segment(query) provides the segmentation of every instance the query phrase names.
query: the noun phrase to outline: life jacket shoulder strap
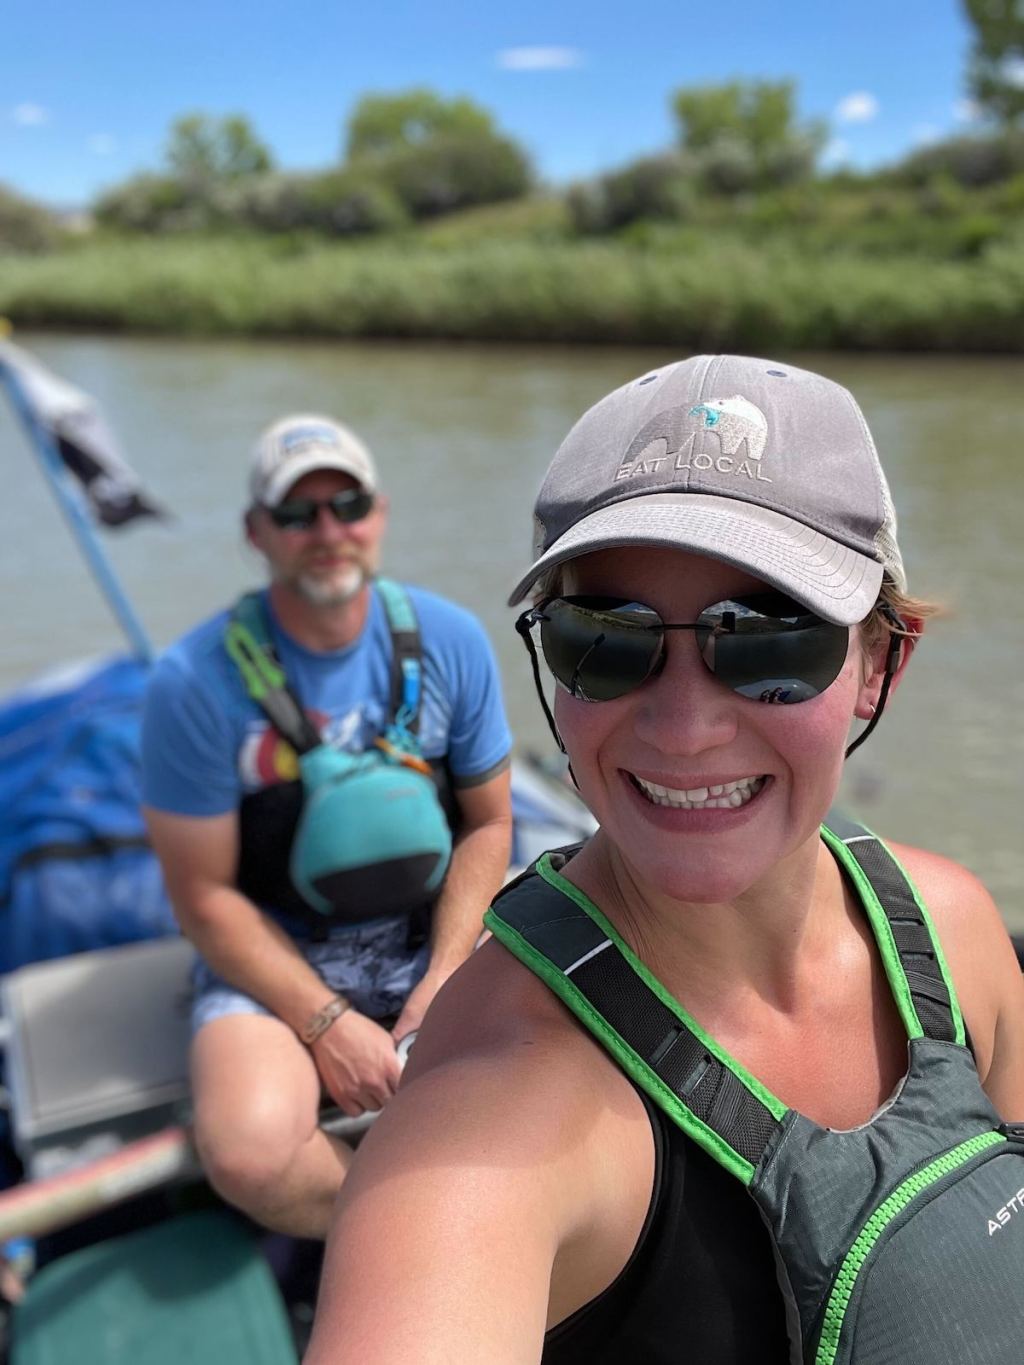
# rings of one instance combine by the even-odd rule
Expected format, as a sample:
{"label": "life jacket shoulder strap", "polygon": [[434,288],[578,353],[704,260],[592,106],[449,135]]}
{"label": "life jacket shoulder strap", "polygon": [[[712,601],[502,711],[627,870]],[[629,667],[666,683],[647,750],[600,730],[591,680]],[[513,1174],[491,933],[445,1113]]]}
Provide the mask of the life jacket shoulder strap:
{"label": "life jacket shoulder strap", "polygon": [[422,695],[422,642],[418,622],[410,596],[401,584],[386,578],[378,578],[374,581],[387,615],[392,642],[391,695],[391,720],[413,736],[417,733]]}
{"label": "life jacket shoulder strap", "polygon": [[[248,695],[259,705],[274,726],[299,754],[308,752],[322,742],[321,735],[304,710],[289,683],[274,650],[262,594],[256,591],[242,595],[234,604],[225,631],[225,648],[241,674]],[[417,618],[409,594],[401,584],[389,579],[379,578],[374,582],[384,605],[392,641],[390,708],[389,723],[411,738],[417,733],[422,691],[422,643]]]}
{"label": "life jacket shoulder strap", "polygon": [[226,651],[238,669],[248,694],[262,709],[274,727],[299,755],[306,753],[320,745],[322,737],[290,687],[273,649],[261,595],[256,591],[244,595],[234,604],[226,627],[224,640]]}
{"label": "life jacket shoulder strap", "polygon": [[961,1011],[940,941],[918,891],[889,848],[868,828],[841,813],[830,812],[821,835],[858,893],[874,932],[893,994],[909,1036],[965,1044],[966,1035]]}
{"label": "life jacket shoulder strap", "polygon": [[[635,1082],[701,1147],[746,1184],[750,1184],[760,1163],[780,1139],[790,1111],[695,1022],[635,955],[599,909],[559,872],[575,847],[549,852],[499,895],[483,919],[496,938],[555,992]],[[872,924],[908,1034],[964,1043],[963,1024],[937,939],[917,893],[893,856],[876,837],[846,818],[832,816],[822,834],[842,866],[853,877]]]}
{"label": "life jacket shoulder strap", "polygon": [[747,1185],[766,1150],[776,1139],[787,1109],[730,1058],[696,1023],[635,957],[600,911],[576,888],[560,876],[559,869],[573,849],[545,854],[524,876],[503,891],[485,915],[485,922],[499,941],[553,990],[629,1075],[689,1136]]}

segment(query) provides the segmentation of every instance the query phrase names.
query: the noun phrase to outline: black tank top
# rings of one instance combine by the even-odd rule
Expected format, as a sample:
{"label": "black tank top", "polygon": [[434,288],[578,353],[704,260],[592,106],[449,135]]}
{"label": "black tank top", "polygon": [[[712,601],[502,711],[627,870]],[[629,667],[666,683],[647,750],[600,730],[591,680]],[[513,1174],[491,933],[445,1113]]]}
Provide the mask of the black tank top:
{"label": "black tank top", "polygon": [[660,1109],[638,1090],[651,1120],[655,1145],[655,1169],[652,1197],[646,1220],[629,1262],[607,1290],[547,1333],[541,1365],[677,1365],[681,1359],[711,1365],[790,1365],[782,1295],[777,1284],[770,1240],[756,1206],[740,1182],[697,1147]]}

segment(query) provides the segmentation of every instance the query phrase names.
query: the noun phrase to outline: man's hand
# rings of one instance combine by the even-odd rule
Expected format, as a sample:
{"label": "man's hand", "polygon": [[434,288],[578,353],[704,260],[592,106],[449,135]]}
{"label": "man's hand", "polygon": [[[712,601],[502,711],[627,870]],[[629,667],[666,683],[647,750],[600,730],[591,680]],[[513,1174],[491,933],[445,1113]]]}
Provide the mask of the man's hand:
{"label": "man's hand", "polygon": [[328,1092],[346,1115],[355,1118],[367,1110],[381,1109],[396,1090],[401,1071],[393,1036],[373,1020],[350,1008],[333,1023],[310,1047],[320,1076]]}
{"label": "man's hand", "polygon": [[411,992],[392,1030],[392,1036],[395,1043],[399,1043],[405,1036],[418,1030],[429,1005],[440,988],[452,972],[430,967]]}

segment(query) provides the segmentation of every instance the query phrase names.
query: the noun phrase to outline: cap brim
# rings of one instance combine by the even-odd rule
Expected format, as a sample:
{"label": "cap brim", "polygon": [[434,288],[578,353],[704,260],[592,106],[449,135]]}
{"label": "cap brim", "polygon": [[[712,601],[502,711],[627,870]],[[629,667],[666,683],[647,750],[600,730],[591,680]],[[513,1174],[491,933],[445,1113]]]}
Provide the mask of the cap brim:
{"label": "cap brim", "polygon": [[616,547],[649,546],[681,550],[710,557],[743,569],[791,596],[828,621],[850,626],[866,618],[877,601],[883,574],[883,564],[773,510],[732,499],[695,494],[658,494],[631,498],[601,509],[580,520],[549,547],[517,584],[509,599],[509,606],[518,605],[545,571],[581,555]]}
{"label": "cap brim", "polygon": [[280,468],[266,481],[260,500],[266,506],[275,507],[294,485],[307,474],[320,470],[330,470],[344,473],[355,479],[361,488],[370,493],[376,492],[375,484],[366,478],[366,471],[343,456],[329,451],[319,450],[310,452],[287,463]]}

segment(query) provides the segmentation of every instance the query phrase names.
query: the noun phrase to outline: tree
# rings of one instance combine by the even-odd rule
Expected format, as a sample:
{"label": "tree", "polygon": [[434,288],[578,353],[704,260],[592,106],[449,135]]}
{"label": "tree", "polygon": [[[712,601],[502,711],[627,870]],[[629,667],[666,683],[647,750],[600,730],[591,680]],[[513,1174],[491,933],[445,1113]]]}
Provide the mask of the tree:
{"label": "tree", "polygon": [[412,217],[421,218],[476,204],[490,203],[521,196],[529,190],[532,177],[528,158],[520,146],[497,129],[489,112],[465,97],[445,99],[429,89],[417,87],[394,95],[368,95],[359,102],[349,120],[346,145],[349,168],[370,173],[396,194]]}
{"label": "tree", "polygon": [[419,147],[440,136],[488,136],[494,134],[493,118],[490,113],[467,98],[444,99],[428,88],[417,87],[395,95],[367,95],[359,102],[349,120],[345,153],[349,160],[370,156],[385,156]]}
{"label": "tree", "polygon": [[974,31],[974,41],[968,72],[968,83],[971,94],[983,111],[1005,126],[1018,127],[1024,124],[1024,0],[964,0],[966,16]]}
{"label": "tree", "polygon": [[47,250],[56,244],[58,233],[57,224],[51,213],[42,206],[24,198],[9,187],[0,183],[0,255],[7,251],[35,252]]}
{"label": "tree", "polygon": [[171,126],[166,152],[166,160],[172,176],[182,183],[198,188],[240,179],[269,171],[273,166],[269,150],[257,137],[248,119],[239,114],[216,118],[199,112],[178,118]]}
{"label": "tree", "polygon": [[821,122],[795,123],[793,82],[736,82],[680,89],[673,97],[673,108],[679,124],[679,141],[683,151],[692,154],[710,189],[723,193],[777,186],[809,178],[825,139],[825,130]]}

